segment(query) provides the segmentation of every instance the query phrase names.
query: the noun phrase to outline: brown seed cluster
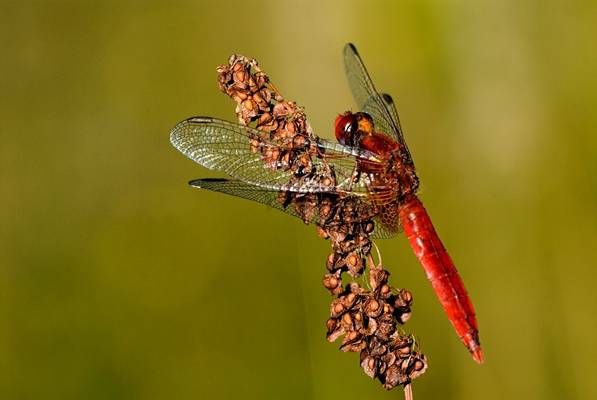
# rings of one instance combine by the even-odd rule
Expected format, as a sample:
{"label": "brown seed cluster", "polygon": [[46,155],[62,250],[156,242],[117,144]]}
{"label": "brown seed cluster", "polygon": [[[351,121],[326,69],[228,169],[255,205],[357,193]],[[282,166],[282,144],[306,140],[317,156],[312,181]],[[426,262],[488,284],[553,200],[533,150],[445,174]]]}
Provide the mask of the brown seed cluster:
{"label": "brown seed cluster", "polygon": [[[331,241],[332,251],[327,260],[327,271],[322,282],[335,298],[330,306],[330,318],[327,322],[327,339],[332,342],[342,337],[340,349],[346,352],[360,352],[361,366],[367,375],[380,381],[386,389],[407,384],[425,372],[427,365],[425,356],[419,352],[412,336],[404,334],[397,327],[406,322],[411,314],[412,295],[407,289],[397,290],[388,285],[389,272],[373,262],[371,235],[376,228],[373,219],[378,210],[354,197],[328,191],[296,192],[298,191],[279,191],[278,203],[307,223],[316,223],[320,236]],[[324,162],[313,162],[325,158],[316,145],[318,139],[310,131],[304,111],[293,102],[284,100],[255,60],[233,54],[226,65],[217,68],[219,88],[237,102],[236,113],[241,124],[253,126],[262,133],[250,135],[248,145],[254,153],[259,153],[264,164],[271,169],[291,172],[288,185],[318,186],[334,187],[336,180],[335,171]],[[345,285],[342,278],[345,271],[351,278],[351,282]],[[368,280],[360,284],[362,278],[368,265]]]}
{"label": "brown seed cluster", "polygon": [[396,291],[388,285],[389,272],[377,266],[369,268],[369,291],[356,282],[349,283],[345,289],[332,303],[330,311],[331,317],[327,322],[327,337],[329,341],[334,341],[343,335],[341,350],[347,352],[360,352],[361,366],[368,376],[379,379],[386,389],[391,389],[398,385],[408,383],[425,372],[426,366],[426,357],[417,351],[414,339],[410,336],[402,334],[396,325],[404,323],[410,318],[411,312],[412,294],[407,290]]}
{"label": "brown seed cluster", "polygon": [[254,124],[255,128],[263,132],[260,136],[252,138],[250,142],[251,150],[256,153],[261,151],[263,161],[272,169],[292,170],[297,177],[308,175],[312,172],[311,155],[313,138],[308,127],[304,111],[298,107],[295,102],[285,101],[269,81],[268,77],[259,67],[256,60],[239,55],[232,55],[228,63],[217,68],[220,89],[237,102],[236,112],[240,123],[244,125]]}

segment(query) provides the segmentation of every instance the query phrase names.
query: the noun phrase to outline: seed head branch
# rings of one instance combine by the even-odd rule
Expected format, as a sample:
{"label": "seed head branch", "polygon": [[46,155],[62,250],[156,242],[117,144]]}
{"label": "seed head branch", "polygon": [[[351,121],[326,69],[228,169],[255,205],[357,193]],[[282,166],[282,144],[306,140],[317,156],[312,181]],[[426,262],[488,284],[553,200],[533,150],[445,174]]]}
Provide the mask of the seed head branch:
{"label": "seed head branch", "polygon": [[[342,337],[340,351],[360,353],[360,364],[367,376],[379,380],[387,390],[404,384],[405,396],[412,398],[410,382],[424,373],[427,367],[426,357],[420,352],[413,336],[403,333],[399,327],[411,317],[412,293],[405,289],[396,289],[388,284],[390,273],[382,267],[380,255],[378,266],[373,261],[371,236],[375,229],[374,217],[378,210],[356,197],[332,190],[337,180],[334,168],[327,163],[324,154],[313,144],[317,141],[308,124],[304,110],[294,102],[285,100],[255,60],[239,55],[232,55],[227,64],[217,67],[219,88],[237,103],[236,114],[241,124],[254,127],[261,133],[250,138],[250,146],[253,153],[260,153],[265,166],[272,169],[292,172],[288,187],[303,185],[317,185],[331,188],[325,191],[280,191],[278,201],[284,209],[288,209],[307,223],[315,223],[320,236],[330,241],[332,251],[326,261],[327,271],[323,278],[323,285],[334,297],[330,307],[330,317],[326,324],[328,341],[333,342]],[[344,282],[346,272],[350,278],[348,282]],[[265,143],[276,143],[275,148]]]}

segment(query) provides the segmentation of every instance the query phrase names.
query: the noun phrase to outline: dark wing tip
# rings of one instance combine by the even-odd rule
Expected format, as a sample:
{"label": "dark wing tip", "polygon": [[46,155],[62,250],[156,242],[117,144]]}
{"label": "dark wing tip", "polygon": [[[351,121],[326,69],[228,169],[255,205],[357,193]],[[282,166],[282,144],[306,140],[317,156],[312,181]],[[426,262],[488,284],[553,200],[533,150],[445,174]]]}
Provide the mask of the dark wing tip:
{"label": "dark wing tip", "polygon": [[189,186],[195,187],[198,188],[204,188],[205,184],[213,183],[217,183],[226,182],[230,180],[223,178],[204,178],[202,179],[195,179],[188,182]]}
{"label": "dark wing tip", "polygon": [[191,117],[181,122],[205,123],[211,123],[215,120],[214,119],[213,117],[205,116],[193,116],[195,117]]}
{"label": "dark wing tip", "polygon": [[351,51],[355,53],[356,54],[358,54],[358,52],[354,44],[350,42],[345,45],[344,50],[346,52]]}
{"label": "dark wing tip", "polygon": [[195,116],[188,118],[178,122],[172,130],[172,133],[176,132],[180,126],[188,125],[189,123],[200,124],[214,123],[214,118],[207,116]]}
{"label": "dark wing tip", "polygon": [[390,95],[386,93],[382,93],[381,95],[384,101],[385,100],[388,104],[394,103],[393,99]]}

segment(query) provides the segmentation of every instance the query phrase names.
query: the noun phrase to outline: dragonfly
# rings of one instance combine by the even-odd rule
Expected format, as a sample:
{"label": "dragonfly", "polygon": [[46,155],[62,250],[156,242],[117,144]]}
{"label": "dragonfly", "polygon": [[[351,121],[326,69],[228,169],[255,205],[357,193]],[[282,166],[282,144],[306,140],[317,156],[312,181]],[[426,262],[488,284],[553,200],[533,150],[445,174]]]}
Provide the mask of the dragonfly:
{"label": "dragonfly", "polygon": [[[417,194],[419,182],[410,152],[406,144],[394,101],[390,95],[378,92],[355,46],[349,42],[343,49],[345,71],[351,91],[360,111],[354,112],[348,111],[337,116],[334,126],[335,142],[322,139],[311,132],[297,144],[282,143],[249,126],[204,116],[189,118],[177,124],[171,132],[171,143],[185,155],[206,168],[228,174],[233,179],[198,179],[188,182],[191,186],[235,196],[265,204],[300,218],[305,222],[326,226],[334,223],[329,217],[331,208],[335,203],[350,204],[350,210],[356,210],[350,218],[350,223],[373,222],[372,238],[390,238],[403,231],[434,290],[443,309],[460,339],[478,363],[483,362],[476,317],[472,303],[454,263],[441,241],[427,212]],[[265,155],[291,151],[295,154],[307,154],[309,161],[295,168],[264,163]]]}

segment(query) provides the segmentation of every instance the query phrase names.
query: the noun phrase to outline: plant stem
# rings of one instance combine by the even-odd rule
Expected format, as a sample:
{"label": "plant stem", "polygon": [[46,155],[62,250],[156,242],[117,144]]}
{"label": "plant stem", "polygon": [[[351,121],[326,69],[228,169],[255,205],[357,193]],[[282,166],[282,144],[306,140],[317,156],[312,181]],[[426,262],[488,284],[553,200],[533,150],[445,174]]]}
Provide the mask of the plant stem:
{"label": "plant stem", "polygon": [[404,392],[405,400],[413,400],[413,394],[411,384],[409,383],[404,386]]}

